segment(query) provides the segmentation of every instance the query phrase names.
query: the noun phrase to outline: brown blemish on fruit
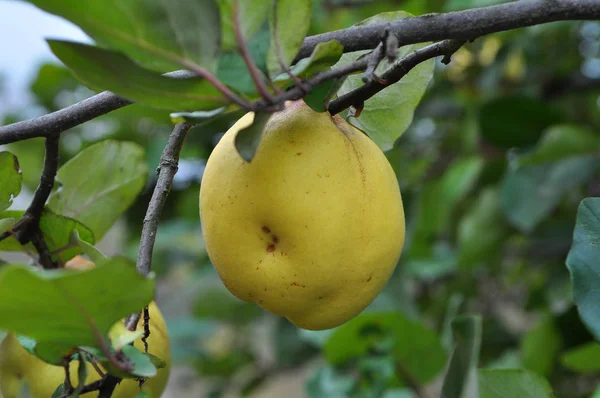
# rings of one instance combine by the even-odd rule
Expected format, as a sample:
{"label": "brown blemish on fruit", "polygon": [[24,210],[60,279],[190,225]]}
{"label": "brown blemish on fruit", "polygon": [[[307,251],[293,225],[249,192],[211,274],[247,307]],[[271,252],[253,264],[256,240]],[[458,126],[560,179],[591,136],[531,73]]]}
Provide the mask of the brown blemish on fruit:
{"label": "brown blemish on fruit", "polygon": [[268,245],[266,250],[270,253],[275,251],[275,245],[271,244]]}
{"label": "brown blemish on fruit", "polygon": [[275,235],[272,235],[272,239],[274,244],[277,244],[279,242],[279,238]]}
{"label": "brown blemish on fruit", "polygon": [[323,296],[319,296],[318,298],[319,300],[323,299]]}
{"label": "brown blemish on fruit", "polygon": [[270,229],[268,227],[264,226],[261,229],[264,233],[268,234],[270,233]]}
{"label": "brown blemish on fruit", "polygon": [[267,292],[267,288],[264,288],[264,292]]}
{"label": "brown blemish on fruit", "polygon": [[298,152],[297,151],[296,156],[298,156],[302,155],[302,152]]}
{"label": "brown blemish on fruit", "polygon": [[295,283],[297,282],[293,282],[289,285],[291,286],[295,286],[299,287],[306,288],[306,285]]}
{"label": "brown blemish on fruit", "polygon": [[367,282],[370,282],[372,279],[372,274],[367,280]]}

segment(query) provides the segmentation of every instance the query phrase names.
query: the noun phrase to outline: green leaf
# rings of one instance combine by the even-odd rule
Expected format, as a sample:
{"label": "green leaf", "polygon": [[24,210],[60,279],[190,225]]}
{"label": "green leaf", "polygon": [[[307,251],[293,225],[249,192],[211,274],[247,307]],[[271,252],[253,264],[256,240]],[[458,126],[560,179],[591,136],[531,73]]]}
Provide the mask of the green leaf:
{"label": "green leaf", "polygon": [[588,373],[600,371],[600,344],[596,342],[591,342],[589,343],[578,346],[563,353],[560,360],[562,366],[572,371],[580,373]]}
{"label": "green leaf", "polygon": [[140,146],[134,143],[106,140],[90,146],[80,152],[60,168],[57,174],[57,180],[61,185],[60,189],[53,193],[49,200],[48,207],[57,213],[76,219],[92,229],[97,240],[100,240],[117,219],[134,201],[145,185],[148,174],[144,151]]}
{"label": "green leaf", "polygon": [[[61,383],[52,394],[51,398],[60,398],[64,396],[67,392],[67,390],[64,384],[65,383]],[[22,395],[19,397],[27,397],[30,395]]]}
{"label": "green leaf", "polygon": [[239,130],[234,141],[236,149],[242,158],[247,162],[251,162],[259,146],[265,126],[272,114],[273,113],[262,112],[254,113],[254,118],[251,124],[248,126]]}
{"label": "green leaf", "polygon": [[[391,341],[391,352],[397,362],[401,363],[416,380],[422,383],[429,381],[442,370],[446,359],[446,354],[437,335],[420,323],[406,318],[401,313],[364,313],[345,324],[337,328],[327,341],[323,348],[324,355],[328,362],[334,365],[339,365],[352,359],[361,357],[371,350],[378,346],[384,345]],[[422,361],[425,357],[428,361]]]}
{"label": "green leaf", "polygon": [[4,219],[0,219],[0,234],[10,230],[14,225],[16,220],[13,218],[2,218]]}
{"label": "green leaf", "polygon": [[141,67],[122,54],[90,45],[60,40],[48,40],[51,50],[63,63],[69,67],[80,80],[93,89],[110,91],[132,101],[147,105],[152,107],[180,111],[211,110],[227,104],[228,100],[207,80],[199,77],[189,78],[180,78],[165,76]]}
{"label": "green leaf", "polygon": [[518,158],[518,165],[522,167],[529,165],[536,165],[555,161],[559,161],[569,157],[575,157],[585,155],[596,155],[600,154],[600,139],[590,131],[576,126],[568,125],[556,125],[547,129],[535,150]]}
{"label": "green leaf", "polygon": [[[347,121],[367,133],[382,150],[386,151],[392,148],[395,142],[412,123],[414,112],[432,79],[435,64],[432,58],[415,67],[399,82],[388,87],[365,102],[359,118],[349,117]],[[378,23],[384,23],[413,16],[405,12],[398,11],[378,14],[356,25],[360,26]],[[337,94],[341,96],[363,85],[362,75],[350,75]],[[344,54],[336,66],[347,65],[370,51],[360,51]],[[430,43],[423,43],[399,47],[398,56],[402,58],[414,51],[425,46]],[[390,63],[384,59],[376,69],[376,74],[380,75],[391,67]]]}
{"label": "green leaf", "polygon": [[194,124],[207,122],[207,121],[220,115],[227,110],[227,107],[221,107],[216,109],[208,111],[182,112],[171,113],[170,116],[173,123],[189,122]]}
{"label": "green leaf", "polygon": [[174,0],[170,2],[133,0],[117,0],[109,4],[101,0],[88,0],[83,8],[77,0],[27,0],[39,8],[62,17],[77,25],[101,46],[114,49],[125,54],[142,65],[160,72],[164,72],[181,69],[182,64],[177,61],[183,60],[200,65],[210,70],[215,68],[219,52],[220,21],[218,8],[213,0]]}
{"label": "green leaf", "polygon": [[[238,13],[240,21],[240,31],[244,39],[248,43],[258,33],[265,22],[270,9],[272,8],[273,0],[237,0],[239,7]],[[217,0],[220,12],[220,18],[222,31],[221,36],[221,46],[223,50],[228,51],[232,50],[237,51],[239,47],[235,36],[234,19],[234,14],[233,12],[236,0]]]}
{"label": "green leaf", "polygon": [[479,398],[553,398],[551,387],[545,379],[532,372],[518,369],[504,369],[500,370],[482,369],[478,371],[479,385]]}
{"label": "green leaf", "polygon": [[527,147],[536,143],[546,128],[561,121],[558,111],[551,106],[534,98],[517,95],[512,95],[494,99],[482,105],[479,114],[480,131],[485,140],[492,144],[506,149],[514,147]]}
{"label": "green leaf", "polygon": [[[236,91],[253,97],[257,95],[257,88],[248,70],[244,60],[238,52],[224,52],[221,55],[217,72],[217,76],[222,82]],[[259,31],[247,44],[248,50],[257,66],[260,71],[265,72],[266,68],[265,61],[269,46],[269,39],[270,35],[268,27]]]}
{"label": "green leaf", "polygon": [[147,391],[140,391],[140,392],[136,394],[134,398],[151,398],[150,393]]}
{"label": "green leaf", "polygon": [[122,349],[122,351],[133,365],[135,367],[131,372],[127,373],[115,368],[113,364],[109,361],[101,361],[102,365],[107,369],[107,371],[116,376],[125,378],[152,377],[156,376],[157,370],[150,359],[146,354],[135,347],[126,344]]}
{"label": "green leaf", "polygon": [[270,76],[274,76],[282,72],[281,61],[287,67],[289,67],[302,45],[310,26],[312,13],[312,0],[276,0],[270,10],[269,15],[269,20],[271,35],[270,46],[267,57],[267,66]]}
{"label": "green leaf", "polygon": [[73,393],[72,397],[79,397],[79,394],[85,385],[85,382],[87,378],[87,365],[85,360],[80,356],[79,360],[78,361],[78,373],[77,371],[78,379],[78,384],[75,389]]}
{"label": "green leaf", "polygon": [[66,357],[70,355],[73,349],[67,345],[57,345],[50,343],[38,343],[35,339],[22,335],[17,335],[17,338],[22,347],[31,354],[36,356],[46,362],[56,366],[62,366]]}
{"label": "green leaf", "polygon": [[489,258],[491,254],[495,253],[506,235],[498,190],[495,188],[488,188],[481,191],[475,202],[461,220],[458,227],[459,266],[468,269]]}
{"label": "green leaf", "polygon": [[598,288],[600,284],[600,198],[587,198],[580,203],[577,215],[577,219],[573,237],[573,243],[567,258],[566,263],[571,275],[574,300],[577,306],[581,319],[597,340],[600,340],[600,309],[598,305]]}
{"label": "green leaf", "polygon": [[581,156],[567,158],[556,162],[533,166],[528,166],[509,172],[505,177],[501,187],[501,202],[504,213],[509,221],[520,230],[525,233],[531,232],[558,204],[563,197],[581,184],[589,180],[596,172],[600,166],[600,159],[596,156]]}
{"label": "green leaf", "polygon": [[42,270],[26,266],[14,265],[3,266],[0,271],[0,329],[23,334],[43,343],[74,347],[79,346],[99,347],[99,338],[106,338],[109,330],[114,323],[145,306],[152,300],[154,292],[154,280],[148,279],[138,273],[133,262],[120,258],[112,258],[92,269],[81,271],[57,270]]}
{"label": "green leaf", "polygon": [[[56,256],[64,263],[76,255],[84,252],[78,247],[69,247],[70,239],[71,234],[76,230],[79,235],[81,240],[92,243],[96,242],[94,236],[91,230],[84,225],[73,219],[58,215],[45,208],[40,219],[40,228],[50,252],[57,252]],[[0,250],[11,251],[23,251],[24,247],[12,236],[0,242]],[[0,219],[7,218],[17,221],[21,219],[24,213],[23,211],[5,211],[0,213]]]}
{"label": "green leaf", "polygon": [[561,336],[555,325],[551,314],[547,313],[542,316],[537,325],[526,333],[521,342],[521,352],[523,364],[526,368],[543,376],[548,376],[552,369],[561,344]]}
{"label": "green leaf", "polygon": [[101,251],[91,244],[81,239],[77,230],[73,230],[71,234],[69,244],[76,245],[80,247],[83,253],[90,257],[91,261],[95,263],[99,263],[107,259],[107,258]]}
{"label": "green leaf", "polygon": [[452,322],[452,327],[454,342],[454,348],[443,384],[441,396],[445,398],[478,398],[477,368],[479,360],[482,333],[481,320],[480,316],[470,315],[462,315],[455,318]]}
{"label": "green leaf", "polygon": [[318,85],[303,99],[308,106],[313,110],[317,112],[324,112],[327,110],[329,101],[336,93],[343,84],[346,78],[347,77],[341,77],[343,78],[332,79]]}
{"label": "green leaf", "polygon": [[19,166],[19,163],[16,156],[9,152],[0,152],[0,181],[2,182],[0,186],[0,212],[8,208],[12,205],[12,199],[20,193],[22,181],[22,173]]}
{"label": "green leaf", "polygon": [[[291,69],[291,72],[296,76],[302,78],[309,78],[320,72],[330,69],[330,67],[337,63],[343,54],[343,45],[336,40],[329,40],[331,41],[322,42],[317,44],[309,57],[300,59]],[[292,83],[293,81],[286,72],[283,72],[272,80],[275,82],[288,82]]]}

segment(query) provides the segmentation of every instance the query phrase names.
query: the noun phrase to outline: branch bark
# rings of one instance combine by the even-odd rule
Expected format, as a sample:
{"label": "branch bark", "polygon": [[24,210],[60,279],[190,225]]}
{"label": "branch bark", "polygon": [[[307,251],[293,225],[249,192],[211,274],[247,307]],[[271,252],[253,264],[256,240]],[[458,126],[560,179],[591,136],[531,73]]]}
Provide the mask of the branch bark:
{"label": "branch bark", "polygon": [[[405,45],[429,41],[439,41],[448,39],[471,40],[487,34],[556,21],[579,20],[600,20],[600,0],[523,0],[494,6],[440,14],[431,14],[384,23],[349,28],[306,37],[302,46],[294,62],[302,58],[309,56],[318,43],[335,39],[343,44],[345,52],[350,52],[375,48],[382,39],[386,31],[395,35],[400,45]],[[103,92],[77,104],[41,117],[0,127],[0,145],[36,137],[44,137],[62,132],[85,122],[132,103],[132,102],[109,92]],[[165,75],[177,78],[188,78],[197,75],[188,71],[177,71]],[[260,100],[251,105],[254,110],[266,110],[273,105]],[[274,101],[296,97],[298,93],[286,94],[274,97]]]}
{"label": "branch bark", "polygon": [[470,40],[487,34],[557,21],[600,19],[600,2],[596,0],[522,0],[493,6],[439,14],[430,14],[384,23],[353,27],[312,36],[306,38],[295,60],[309,56],[318,43],[331,40],[336,40],[343,44],[345,52],[350,52],[373,48],[381,41],[386,28],[397,37],[400,45],[404,45],[430,41],[438,41],[448,39]]}
{"label": "branch bark", "polygon": [[59,163],[59,134],[53,134],[45,138],[45,153],[44,164],[40,179],[40,182],[36,190],[32,201],[22,217],[11,230],[0,235],[0,241],[13,234],[20,244],[24,245],[30,242],[34,245],[39,255],[39,262],[44,268],[48,269],[57,268],[57,263],[52,259],[51,254],[40,229],[39,225],[45,204],[52,190]]}
{"label": "branch bark", "polygon": [[461,40],[446,40],[446,41],[435,43],[415,51],[400,60],[380,77],[380,80],[374,79],[362,86],[337,98],[329,103],[328,110],[330,114],[334,115],[351,106],[362,103],[390,85],[397,82],[412,70],[417,65],[429,59],[444,55],[443,63],[449,63],[451,55],[459,49],[465,42]]}

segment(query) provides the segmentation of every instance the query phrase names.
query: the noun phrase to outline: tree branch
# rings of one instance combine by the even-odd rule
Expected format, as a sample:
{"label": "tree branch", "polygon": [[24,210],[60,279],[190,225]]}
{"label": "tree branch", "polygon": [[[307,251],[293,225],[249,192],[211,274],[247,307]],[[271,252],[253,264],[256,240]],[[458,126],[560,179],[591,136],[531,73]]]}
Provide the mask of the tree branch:
{"label": "tree branch", "polygon": [[43,212],[44,206],[52,190],[59,163],[59,134],[49,135],[45,140],[45,155],[44,164],[40,179],[40,183],[35,191],[33,199],[23,216],[14,226],[12,230],[0,235],[0,241],[13,234],[20,244],[25,245],[30,242],[34,245],[39,255],[39,261],[42,266],[47,269],[57,268],[57,264],[52,258],[48,247],[39,228],[39,223]]}
{"label": "tree branch", "polygon": [[436,43],[417,50],[403,58],[381,76],[380,80],[374,79],[362,86],[330,102],[328,108],[329,113],[334,115],[347,108],[353,105],[362,103],[390,85],[398,81],[406,75],[417,65],[429,59],[444,55],[444,63],[449,63],[451,55],[459,49],[465,42],[461,40],[447,40],[442,42]]}
{"label": "tree branch", "polygon": [[[439,41],[448,39],[469,40],[487,34],[556,21],[579,20],[600,20],[600,0],[523,0],[494,6],[440,14],[431,14],[384,23],[349,28],[306,37],[302,46],[294,62],[310,55],[318,43],[336,39],[343,44],[345,52],[372,49],[378,45],[386,31],[396,36],[399,46],[429,41]],[[19,122],[0,128],[0,145],[36,137],[43,137],[62,132],[85,122],[132,103],[109,92],[103,92],[79,103],[53,113],[30,120]],[[165,75],[178,78],[189,78],[197,75],[187,71],[178,71]],[[273,105],[259,99],[251,106],[257,110],[266,110]],[[281,99],[302,98],[305,93],[298,97],[296,91],[292,94],[284,93],[274,98],[275,103]],[[338,76],[329,75],[331,79]]]}
{"label": "tree branch", "polygon": [[158,175],[158,179],[155,187],[144,219],[138,256],[137,267],[138,272],[143,275],[148,275],[151,270],[152,253],[159,221],[160,217],[168,196],[175,175],[178,170],[179,155],[184,141],[188,133],[192,126],[188,123],[184,122],[176,125],[161,156],[160,163],[157,171]]}
{"label": "tree branch", "polygon": [[[176,125],[161,156],[159,167],[157,169],[158,179],[155,187],[144,219],[136,268],[141,275],[148,275],[151,270],[152,254],[160,217],[170,191],[174,177],[178,169],[179,156],[184,141],[188,133],[192,126],[188,123],[184,122]],[[131,315],[126,323],[129,330],[135,330],[140,318],[140,313]]]}
{"label": "tree branch", "polygon": [[302,58],[309,56],[318,43],[333,40],[339,41],[344,47],[345,53],[373,48],[380,42],[383,32],[387,29],[397,37],[400,45],[404,45],[430,41],[438,41],[448,39],[470,40],[487,34],[556,21],[577,20],[591,20],[600,18],[600,2],[596,0],[523,0],[499,5],[440,14],[430,14],[384,23],[353,27],[312,36],[306,38],[294,62]]}

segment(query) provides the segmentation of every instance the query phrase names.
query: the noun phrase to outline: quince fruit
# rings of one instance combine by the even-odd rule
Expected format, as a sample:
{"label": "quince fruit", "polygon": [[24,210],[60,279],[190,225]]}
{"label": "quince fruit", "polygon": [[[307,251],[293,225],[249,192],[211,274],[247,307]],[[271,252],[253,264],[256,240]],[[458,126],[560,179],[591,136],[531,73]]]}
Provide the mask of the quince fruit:
{"label": "quince fruit", "polygon": [[[50,398],[58,386],[64,382],[65,374],[64,369],[60,366],[56,366],[43,361],[30,353],[23,348],[14,333],[8,333],[0,345],[0,388],[3,398],[19,398],[23,383],[27,383],[30,394],[34,398]],[[150,397],[157,398],[161,396],[167,383],[170,370],[170,344],[166,324],[162,315],[156,304],[153,300],[149,305],[150,323],[150,335],[147,340],[149,347],[149,353],[158,357],[167,363],[166,367],[157,369],[157,375],[146,380],[141,390],[150,392]],[[117,398],[134,398],[140,391],[139,383],[134,379],[123,379],[114,390],[112,397]],[[96,265],[78,256],[66,263],[65,268],[83,270]],[[98,380],[100,376],[90,363],[87,363],[87,373],[86,384]],[[77,370],[79,361],[71,361],[70,366],[70,375],[72,383],[76,386],[78,382]],[[133,344],[138,348],[143,350],[143,344],[140,337]],[[97,396],[97,391],[85,395]],[[141,321],[138,328],[142,325]]]}
{"label": "quince fruit", "polygon": [[230,128],[215,147],[207,162],[200,188],[200,218],[207,252],[218,274],[229,291],[241,300],[257,303],[265,309],[286,318],[299,327],[312,330],[328,329],[343,324],[363,311],[383,289],[395,268],[403,247],[405,235],[405,221],[400,189],[394,171],[380,148],[362,132],[340,117],[313,111],[301,100],[288,102],[282,111],[274,113],[266,124],[256,153],[250,164],[241,158],[234,145],[235,135],[253,122],[254,114],[249,112]]}

